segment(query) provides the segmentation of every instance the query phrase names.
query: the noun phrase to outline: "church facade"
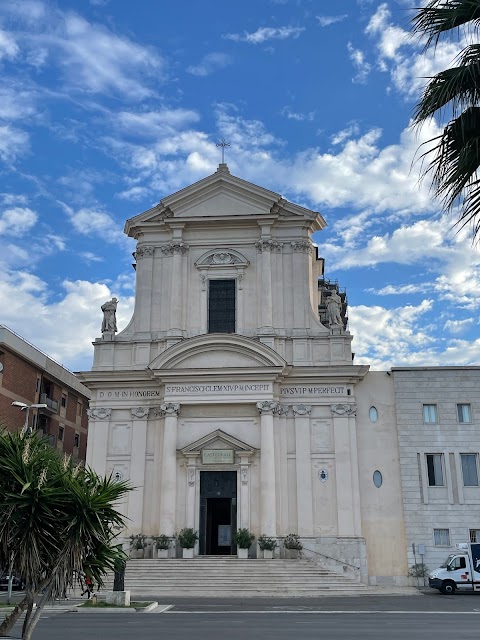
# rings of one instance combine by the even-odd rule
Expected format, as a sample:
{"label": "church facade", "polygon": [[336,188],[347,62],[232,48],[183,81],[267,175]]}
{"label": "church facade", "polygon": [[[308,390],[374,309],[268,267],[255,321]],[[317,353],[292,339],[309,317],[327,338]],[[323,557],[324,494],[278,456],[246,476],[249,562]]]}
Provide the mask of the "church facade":
{"label": "church facade", "polygon": [[408,567],[403,493],[393,378],[385,372],[369,372],[367,366],[353,364],[345,293],[324,276],[324,264],[311,238],[326,225],[321,215],[285,200],[278,194],[232,176],[224,163],[214,174],[162,200],[157,206],[127,221],[124,232],[136,239],[136,305],[130,324],[118,334],[114,323],[115,299],[105,306],[101,338],[94,341],[94,365],[80,376],[91,392],[87,462],[98,472],[129,480],[134,487],[122,508],[129,519],[126,534],[173,535],[185,526],[200,532],[195,555],[236,554],[232,534],[240,527],[281,540],[289,533],[299,534],[306,555],[370,584],[406,584]]}

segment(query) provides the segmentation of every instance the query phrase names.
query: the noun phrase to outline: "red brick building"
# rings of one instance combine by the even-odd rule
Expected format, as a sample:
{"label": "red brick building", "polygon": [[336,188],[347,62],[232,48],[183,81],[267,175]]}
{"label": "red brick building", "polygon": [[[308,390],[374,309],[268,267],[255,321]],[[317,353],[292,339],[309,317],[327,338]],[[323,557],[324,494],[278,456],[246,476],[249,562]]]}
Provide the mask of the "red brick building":
{"label": "red brick building", "polygon": [[43,431],[50,439],[52,445],[61,451],[72,455],[74,459],[85,461],[88,425],[87,411],[90,393],[74,374],[6,327],[0,324],[0,424],[10,430],[18,431],[25,425],[26,412],[17,406],[12,406],[13,401],[29,404],[46,404],[47,408],[31,408],[28,414],[28,423],[31,428]]}

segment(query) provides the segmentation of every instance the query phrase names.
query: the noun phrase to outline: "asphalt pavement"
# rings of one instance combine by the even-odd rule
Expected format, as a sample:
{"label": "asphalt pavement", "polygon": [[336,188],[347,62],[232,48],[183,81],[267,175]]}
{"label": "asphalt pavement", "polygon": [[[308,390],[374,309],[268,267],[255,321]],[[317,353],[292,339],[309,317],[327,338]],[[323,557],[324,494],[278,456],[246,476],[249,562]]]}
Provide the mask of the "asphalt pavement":
{"label": "asphalt pavement", "polygon": [[[164,638],[175,640],[267,640],[271,639],[322,640],[393,640],[424,640],[429,637],[439,640],[477,640],[479,636],[480,618],[480,594],[458,594],[454,596],[445,596],[434,591],[414,596],[335,596],[316,598],[255,598],[233,599],[181,598],[162,599],[159,603],[172,605],[167,612],[124,615],[113,614],[91,615],[67,612],[68,603],[62,603],[61,607],[51,608],[44,613],[34,635],[34,640],[145,640]],[[16,627],[12,636],[19,637],[20,628]]]}

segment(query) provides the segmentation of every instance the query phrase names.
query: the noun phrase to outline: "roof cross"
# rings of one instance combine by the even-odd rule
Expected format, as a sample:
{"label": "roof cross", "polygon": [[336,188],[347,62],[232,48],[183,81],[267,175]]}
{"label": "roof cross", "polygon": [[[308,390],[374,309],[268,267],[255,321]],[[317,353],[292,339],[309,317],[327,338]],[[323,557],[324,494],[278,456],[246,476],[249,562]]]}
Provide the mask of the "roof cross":
{"label": "roof cross", "polygon": [[222,151],[222,164],[224,164],[225,158],[224,160],[225,149],[226,147],[230,147],[231,145],[230,143],[226,142],[226,141],[223,137],[220,142],[215,144],[217,147],[221,147]]}

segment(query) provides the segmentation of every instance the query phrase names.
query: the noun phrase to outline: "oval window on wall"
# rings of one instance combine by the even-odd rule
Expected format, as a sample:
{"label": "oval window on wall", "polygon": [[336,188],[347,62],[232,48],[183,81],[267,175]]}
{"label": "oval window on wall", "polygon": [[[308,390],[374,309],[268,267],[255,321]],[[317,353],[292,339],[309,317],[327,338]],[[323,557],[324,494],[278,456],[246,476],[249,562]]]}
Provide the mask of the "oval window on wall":
{"label": "oval window on wall", "polygon": [[382,486],[383,480],[382,473],[378,470],[376,470],[373,474],[373,482],[375,486],[375,487],[379,488]]}
{"label": "oval window on wall", "polygon": [[377,407],[371,406],[369,412],[369,417],[372,423],[373,421],[373,423],[377,422],[378,418],[378,412],[376,408]]}

